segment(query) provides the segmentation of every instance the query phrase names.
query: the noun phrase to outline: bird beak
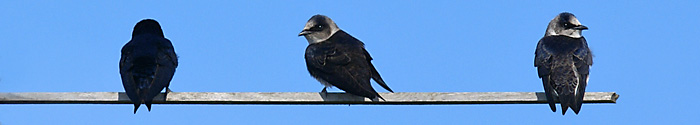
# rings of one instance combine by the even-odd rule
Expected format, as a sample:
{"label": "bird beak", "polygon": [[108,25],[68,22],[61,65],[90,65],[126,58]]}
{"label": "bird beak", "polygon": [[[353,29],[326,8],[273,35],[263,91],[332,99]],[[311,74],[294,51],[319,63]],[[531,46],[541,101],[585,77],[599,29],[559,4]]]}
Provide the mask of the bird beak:
{"label": "bird beak", "polygon": [[581,30],[586,30],[589,28],[583,25],[578,25],[580,26],[574,27],[574,29]]}
{"label": "bird beak", "polygon": [[305,29],[306,30],[304,30],[298,34],[298,36],[302,36],[305,35],[313,33],[312,32]]}

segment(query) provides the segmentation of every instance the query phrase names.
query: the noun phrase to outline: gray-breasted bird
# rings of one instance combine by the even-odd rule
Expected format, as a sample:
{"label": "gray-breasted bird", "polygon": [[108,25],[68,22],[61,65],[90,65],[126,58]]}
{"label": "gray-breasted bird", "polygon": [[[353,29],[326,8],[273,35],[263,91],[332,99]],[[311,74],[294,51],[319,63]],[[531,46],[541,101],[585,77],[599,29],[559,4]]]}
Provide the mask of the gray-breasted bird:
{"label": "gray-breasted bird", "polygon": [[574,15],[567,12],[562,12],[550,21],[544,37],[538,42],[535,54],[535,62],[534,64],[538,71],[539,76],[542,80],[547,100],[552,111],[556,112],[555,102],[554,98],[558,96],[562,110],[562,115],[564,115],[569,107],[578,115],[582,105],[585,89],[587,85],[589,74],[589,69],[592,64],[592,54],[585,39],[581,34],[582,30],[588,29],[588,27],[582,25]]}
{"label": "gray-breasted bird", "polygon": [[372,58],[364,47],[364,43],[350,35],[344,31],[339,29],[337,25],[329,17],[322,15],[313,15],[307,22],[299,36],[304,36],[307,40],[309,44],[306,49],[305,56],[308,72],[315,78],[324,85],[322,93],[326,93],[326,88],[334,86],[348,93],[369,98],[373,100],[377,100],[377,98],[383,99],[373,88],[370,83],[370,79],[374,79],[377,83],[388,91],[393,92],[386,84],[381,77],[371,62]]}

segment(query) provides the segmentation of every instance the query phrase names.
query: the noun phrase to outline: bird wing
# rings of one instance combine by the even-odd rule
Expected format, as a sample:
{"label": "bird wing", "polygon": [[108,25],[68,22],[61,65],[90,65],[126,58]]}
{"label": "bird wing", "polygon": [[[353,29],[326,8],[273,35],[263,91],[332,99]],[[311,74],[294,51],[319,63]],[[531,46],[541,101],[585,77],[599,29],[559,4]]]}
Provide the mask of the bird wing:
{"label": "bird wing", "polygon": [[318,44],[312,44],[307,47],[305,58],[306,59],[307,67],[308,68],[318,69],[318,70],[323,72],[330,73],[335,71],[334,66],[343,65],[350,63],[351,59],[347,54],[343,54],[343,52],[339,52],[335,47],[329,46],[325,46]]}
{"label": "bird wing", "polygon": [[150,99],[145,100],[146,105],[150,110],[150,105],[152,101],[152,98],[156,96],[161,93],[164,88],[169,87],[170,82],[174,76],[175,70],[178,64],[177,56],[171,43],[168,39],[164,38],[160,38],[162,39],[158,39],[158,50],[156,56],[156,64],[153,81],[150,88],[148,96]]}
{"label": "bird wing", "polygon": [[577,86],[576,87],[575,100],[574,100],[575,105],[571,107],[577,115],[582,105],[585,92],[585,89],[587,85],[589,74],[589,69],[593,62],[592,59],[592,53],[588,47],[587,41],[582,37],[580,38],[581,42],[580,47],[579,47],[573,52],[575,59],[574,58],[574,63],[576,67],[579,81]]}
{"label": "bird wing", "polygon": [[534,64],[538,71],[538,75],[542,80],[546,97],[550,107],[553,112],[557,111],[556,110],[555,103],[554,99],[555,95],[554,96],[555,90],[551,83],[550,85],[550,80],[551,62],[552,52],[549,51],[544,43],[545,43],[547,39],[543,38],[538,42],[537,47],[535,53],[535,60]]}
{"label": "bird wing", "polygon": [[133,57],[132,51],[134,50],[133,42],[131,42],[134,40],[130,41],[122,48],[121,52],[121,56],[119,64],[121,77],[123,86],[125,90],[125,92],[134,105],[134,113],[136,113],[136,111],[140,105],[141,103],[141,99],[137,92],[138,90],[138,86],[136,82],[134,80],[133,75],[132,68],[134,68],[133,59],[132,55]]}
{"label": "bird wing", "polygon": [[364,55],[364,53],[361,53],[358,48],[337,43],[322,43],[312,44],[307,48],[306,60],[308,69],[312,76],[319,78],[340,89],[355,95],[367,97],[372,99],[378,96],[377,92],[371,87],[369,80],[371,77],[371,71]]}

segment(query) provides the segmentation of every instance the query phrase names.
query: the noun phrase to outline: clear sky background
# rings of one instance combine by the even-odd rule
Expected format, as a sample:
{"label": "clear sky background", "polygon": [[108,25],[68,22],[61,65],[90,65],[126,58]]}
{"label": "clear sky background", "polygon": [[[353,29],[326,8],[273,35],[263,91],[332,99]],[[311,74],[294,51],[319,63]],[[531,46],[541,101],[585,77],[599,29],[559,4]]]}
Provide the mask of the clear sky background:
{"label": "clear sky background", "polygon": [[[160,22],[166,37],[172,41],[179,58],[180,63],[170,87],[175,92],[319,92],[323,87],[307,73],[303,57],[307,41],[297,35],[311,16],[321,14],[331,17],[340,28],[366,43],[366,47],[375,59],[373,63],[391,88],[397,92],[540,92],[544,89],[533,64],[535,44],[544,34],[548,22],[560,12],[571,12],[590,29],[583,32],[595,56],[587,92],[616,92],[621,95],[617,104],[585,104],[578,116],[570,110],[565,117],[559,112],[551,112],[547,104],[467,105],[351,105],[169,105],[155,104],[151,113],[144,107],[134,116],[132,104],[66,105],[0,105],[0,121],[1,125],[50,124],[104,124],[108,125],[143,124],[473,124],[697,124],[700,82],[700,54],[698,37],[700,5],[699,1],[536,1],[515,2],[509,1],[329,1],[258,1],[233,2],[217,1],[195,2],[165,1],[150,2],[134,1],[82,1],[78,2],[20,1],[0,1],[0,92],[124,92],[118,69],[121,48],[130,38],[134,25],[142,19],[153,18]],[[373,82],[373,86],[380,92],[386,91]]]}

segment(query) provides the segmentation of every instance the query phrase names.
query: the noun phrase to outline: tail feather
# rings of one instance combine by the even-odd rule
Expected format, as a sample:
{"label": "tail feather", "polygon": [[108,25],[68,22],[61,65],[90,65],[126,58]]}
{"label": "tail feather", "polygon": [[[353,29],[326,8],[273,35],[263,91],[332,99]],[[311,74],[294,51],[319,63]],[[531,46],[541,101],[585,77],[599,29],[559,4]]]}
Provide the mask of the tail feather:
{"label": "tail feather", "polygon": [[580,79],[578,80],[580,81],[577,87],[576,94],[575,107],[572,107],[572,111],[573,109],[575,113],[578,114],[582,106],[585,94],[585,89],[587,85],[589,75],[588,77],[587,73],[586,75],[581,75]]}
{"label": "tail feather", "polygon": [[556,107],[554,97],[554,89],[549,82],[549,78],[547,77],[546,77],[542,78],[542,79],[545,92],[545,95],[548,102],[549,106],[552,111],[552,112],[556,112]]}
{"label": "tail feather", "polygon": [[140,106],[140,103],[134,103],[134,113],[135,115],[137,111]]}
{"label": "tail feather", "polygon": [[[571,107],[575,114],[578,114],[581,108],[583,101],[585,91],[585,83],[583,83],[584,85],[579,87],[577,90],[576,94],[573,98],[572,96],[571,104]],[[584,89],[581,89],[582,88]]]}
{"label": "tail feather", "polygon": [[372,75],[371,76],[373,80],[374,78],[375,82],[376,82],[382,87],[390,92],[394,93],[393,92],[393,90],[389,88],[389,87],[384,81],[381,77],[377,70],[376,69],[373,65],[372,63],[369,63],[371,70]]}
{"label": "tail feather", "polygon": [[559,56],[555,56],[555,60],[552,64],[552,71],[550,76],[553,83],[552,85],[555,89],[559,99],[562,110],[562,116],[567,112],[568,108],[572,108],[573,111],[578,109],[576,94],[577,90],[576,89],[579,84],[581,78],[577,72],[576,66],[571,55],[561,55]]}
{"label": "tail feather", "polygon": [[377,75],[376,77],[374,76],[373,75],[373,79],[382,87],[388,91],[394,93],[394,91],[388,87],[388,86],[381,78],[381,77]]}
{"label": "tail feather", "polygon": [[571,107],[575,114],[578,114],[581,108],[582,104],[582,100],[578,101],[580,100],[578,100],[579,96],[583,97],[583,95],[576,95],[576,99],[572,102],[572,106]]}
{"label": "tail feather", "polygon": [[571,105],[573,106],[571,106],[572,110],[576,113],[574,114],[578,114],[582,106],[583,102],[584,92],[582,92],[586,90],[579,90],[575,96],[575,97],[572,101]]}
{"label": "tail feather", "polygon": [[150,94],[152,94],[150,89],[151,89],[150,87],[142,90],[144,94],[142,98],[144,98],[143,102],[146,106],[149,112],[151,111],[151,105],[153,100],[153,96],[155,96]]}
{"label": "tail feather", "polygon": [[151,111],[151,106],[152,102],[146,102],[146,105],[149,112]]}
{"label": "tail feather", "polygon": [[559,95],[560,104],[562,108],[562,115],[565,115],[566,112],[569,107],[570,107],[575,110],[574,108],[576,104],[575,103],[575,98],[573,94],[574,93],[563,93]]}
{"label": "tail feather", "polygon": [[142,103],[146,102],[147,107],[150,112],[150,103],[148,94],[150,90],[150,88],[152,81],[153,77],[154,76],[141,73],[134,73],[135,75],[133,76],[134,80],[135,81],[137,86],[136,88],[136,92],[138,99],[139,100],[132,100],[135,106],[134,113],[135,114]]}

